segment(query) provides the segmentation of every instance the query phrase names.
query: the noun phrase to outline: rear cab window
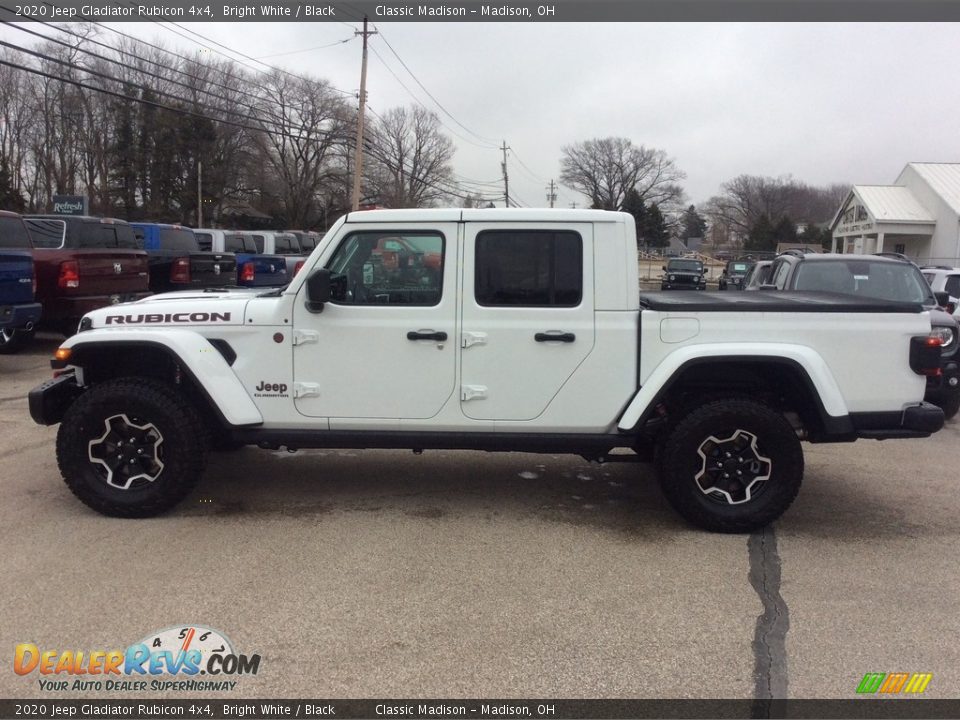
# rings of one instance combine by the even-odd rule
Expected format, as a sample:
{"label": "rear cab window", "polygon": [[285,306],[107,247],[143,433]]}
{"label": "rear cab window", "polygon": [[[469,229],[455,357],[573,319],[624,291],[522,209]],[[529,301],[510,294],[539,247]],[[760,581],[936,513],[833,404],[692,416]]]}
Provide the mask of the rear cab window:
{"label": "rear cab window", "polygon": [[0,248],[31,248],[31,243],[30,237],[22,219],[18,217],[0,217]]}
{"label": "rear cab window", "polygon": [[224,236],[224,246],[225,252],[246,253],[256,252],[251,239],[239,234],[228,234]]}
{"label": "rear cab window", "polygon": [[213,243],[213,237],[211,233],[199,232],[194,232],[194,233],[199,249],[203,251],[212,251]]}
{"label": "rear cab window", "polygon": [[25,222],[34,246],[38,248],[55,249],[63,247],[66,233],[66,223],[62,220],[37,218],[26,218]]}
{"label": "rear cab window", "polygon": [[279,255],[299,255],[302,253],[294,235],[277,235],[275,238],[275,252]]}
{"label": "rear cab window", "polygon": [[199,247],[193,231],[185,228],[160,228],[159,232],[160,242],[160,248],[169,250],[184,251],[197,251]]}
{"label": "rear cab window", "polygon": [[131,226],[126,224],[99,222],[78,222],[75,236],[75,240],[77,248],[120,249],[141,249],[142,245],[137,239]]}

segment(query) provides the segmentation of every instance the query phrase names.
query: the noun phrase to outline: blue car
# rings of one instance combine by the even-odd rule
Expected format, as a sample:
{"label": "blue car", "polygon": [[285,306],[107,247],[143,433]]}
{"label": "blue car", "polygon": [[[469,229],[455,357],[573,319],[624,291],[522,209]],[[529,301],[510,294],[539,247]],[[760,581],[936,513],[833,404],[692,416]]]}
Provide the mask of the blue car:
{"label": "blue car", "polygon": [[15,213],[0,211],[0,354],[9,354],[18,351],[31,336],[41,316],[42,305],[35,301],[35,276],[30,237],[21,216]]}
{"label": "blue car", "polygon": [[263,254],[258,251],[253,238],[249,235],[240,232],[208,229],[193,230],[201,250],[235,254],[236,261],[237,284],[243,287],[278,287],[287,285],[293,277],[287,271],[286,259],[281,256]]}

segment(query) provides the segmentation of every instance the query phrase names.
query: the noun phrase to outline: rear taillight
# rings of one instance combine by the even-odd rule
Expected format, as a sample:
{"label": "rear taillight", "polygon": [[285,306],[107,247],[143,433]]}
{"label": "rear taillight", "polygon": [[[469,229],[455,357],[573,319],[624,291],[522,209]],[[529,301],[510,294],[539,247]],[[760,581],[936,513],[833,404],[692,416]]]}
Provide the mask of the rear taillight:
{"label": "rear taillight", "polygon": [[78,265],[76,261],[63,261],[60,265],[58,280],[58,287],[62,289],[73,288],[78,288],[80,279],[79,274]]}
{"label": "rear taillight", "polygon": [[296,276],[297,273],[301,270],[305,263],[305,261],[303,260],[299,260],[295,265],[294,271],[293,275]]}
{"label": "rear taillight", "polygon": [[923,336],[916,336],[911,338],[909,359],[911,370],[920,375],[937,377],[941,375],[941,354],[942,342],[939,337]]}
{"label": "rear taillight", "polygon": [[32,282],[32,288],[34,297],[35,297],[38,289],[38,275],[35,263],[33,267]]}
{"label": "rear taillight", "polygon": [[172,262],[170,273],[170,283],[191,283],[190,261],[189,258],[177,258]]}
{"label": "rear taillight", "polygon": [[245,262],[242,267],[240,277],[240,282],[253,282],[255,278],[255,268],[253,262]]}

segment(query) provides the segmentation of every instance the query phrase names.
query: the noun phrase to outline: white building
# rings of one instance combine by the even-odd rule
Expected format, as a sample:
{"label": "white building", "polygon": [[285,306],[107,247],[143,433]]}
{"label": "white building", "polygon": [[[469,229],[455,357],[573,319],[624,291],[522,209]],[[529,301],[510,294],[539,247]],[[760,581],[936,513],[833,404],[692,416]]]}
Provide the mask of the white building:
{"label": "white building", "polygon": [[834,252],[859,253],[896,252],[904,254],[920,264],[960,264],[960,163],[908,163],[892,186],[855,185],[831,222]]}

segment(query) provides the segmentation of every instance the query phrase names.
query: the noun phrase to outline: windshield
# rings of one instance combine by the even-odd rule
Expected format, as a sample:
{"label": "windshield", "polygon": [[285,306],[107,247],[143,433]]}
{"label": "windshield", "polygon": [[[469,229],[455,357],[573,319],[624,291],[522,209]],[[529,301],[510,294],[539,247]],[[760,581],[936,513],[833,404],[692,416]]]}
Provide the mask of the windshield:
{"label": "windshield", "polygon": [[794,289],[801,291],[821,291],[848,294],[874,299],[935,305],[936,301],[929,286],[916,266],[909,263],[859,259],[847,260],[803,262],[797,270]]}
{"label": "windshield", "polygon": [[703,264],[697,260],[671,260],[668,265],[668,270],[673,271],[702,272]]}

